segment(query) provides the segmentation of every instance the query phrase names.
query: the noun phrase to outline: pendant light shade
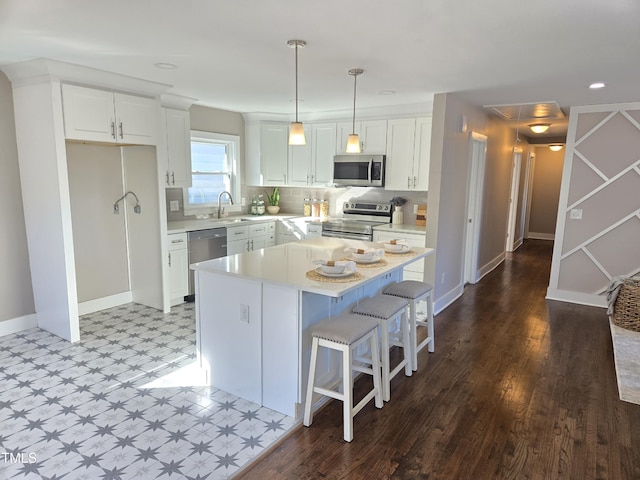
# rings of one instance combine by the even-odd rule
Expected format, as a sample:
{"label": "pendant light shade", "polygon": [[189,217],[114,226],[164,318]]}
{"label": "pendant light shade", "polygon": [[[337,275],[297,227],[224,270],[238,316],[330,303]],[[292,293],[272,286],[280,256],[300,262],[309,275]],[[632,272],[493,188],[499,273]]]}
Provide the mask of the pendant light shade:
{"label": "pendant light shade", "polygon": [[357,76],[363,73],[363,69],[352,69],[347,72],[354,77],[353,116],[352,129],[352,133],[348,137],[346,148],[346,153],[360,153],[361,149],[359,137],[355,130],[355,116],[356,102],[357,80]]}
{"label": "pendant light shade", "polygon": [[288,46],[295,49],[295,121],[291,123],[289,133],[289,145],[306,145],[306,141],[302,122],[298,122],[298,48],[303,48],[306,46],[306,42],[302,40],[289,40],[287,43]]}

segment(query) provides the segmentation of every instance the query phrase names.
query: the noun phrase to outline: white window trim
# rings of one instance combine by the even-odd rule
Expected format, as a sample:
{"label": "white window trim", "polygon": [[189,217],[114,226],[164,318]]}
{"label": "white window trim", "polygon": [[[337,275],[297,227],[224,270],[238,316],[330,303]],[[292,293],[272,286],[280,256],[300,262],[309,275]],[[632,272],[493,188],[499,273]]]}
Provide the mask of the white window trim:
{"label": "white window trim", "polygon": [[[234,151],[235,160],[231,166],[231,189],[235,204],[239,205],[239,198],[235,198],[241,195],[240,167],[241,163],[240,152],[240,136],[236,135],[216,133],[203,131],[191,130],[191,134],[190,141],[196,140],[216,141],[228,143]],[[216,213],[216,206],[196,207],[190,207],[188,203],[188,188],[183,188],[183,202],[185,215],[195,215]],[[223,204],[228,204],[228,196],[223,197]]]}

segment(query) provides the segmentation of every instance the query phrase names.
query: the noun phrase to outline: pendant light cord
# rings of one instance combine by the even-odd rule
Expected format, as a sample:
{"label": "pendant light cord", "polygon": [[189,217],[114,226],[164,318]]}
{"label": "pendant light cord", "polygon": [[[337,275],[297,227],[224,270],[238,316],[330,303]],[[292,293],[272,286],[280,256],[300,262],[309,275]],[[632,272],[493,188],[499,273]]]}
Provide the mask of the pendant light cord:
{"label": "pendant light cord", "polygon": [[298,41],[296,41],[295,48],[295,97],[296,103],[295,107],[296,109],[295,118],[296,124],[298,121]]}
{"label": "pendant light cord", "polygon": [[355,120],[356,102],[356,94],[357,88],[356,90],[357,80],[357,75],[354,75],[354,94],[353,111],[352,130],[352,134],[355,134]]}

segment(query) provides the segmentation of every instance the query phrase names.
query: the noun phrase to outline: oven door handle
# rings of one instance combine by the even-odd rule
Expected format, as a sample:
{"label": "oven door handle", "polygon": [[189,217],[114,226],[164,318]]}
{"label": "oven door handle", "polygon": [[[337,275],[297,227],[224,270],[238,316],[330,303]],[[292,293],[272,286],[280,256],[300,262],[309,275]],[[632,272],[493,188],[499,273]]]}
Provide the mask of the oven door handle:
{"label": "oven door handle", "polygon": [[371,184],[372,178],[372,170],[373,160],[370,160],[368,166],[368,183]]}
{"label": "oven door handle", "polygon": [[348,239],[358,240],[365,241],[371,241],[371,236],[366,234],[356,234],[341,232],[323,231],[322,234],[323,237],[330,237]]}

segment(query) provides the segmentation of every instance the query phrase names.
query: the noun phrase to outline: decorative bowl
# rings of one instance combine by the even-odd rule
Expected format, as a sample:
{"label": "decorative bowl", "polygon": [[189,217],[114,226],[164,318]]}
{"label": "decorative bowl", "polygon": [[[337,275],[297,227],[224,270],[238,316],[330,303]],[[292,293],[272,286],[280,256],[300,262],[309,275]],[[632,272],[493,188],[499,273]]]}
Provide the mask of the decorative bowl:
{"label": "decorative bowl", "polygon": [[341,265],[321,265],[321,269],[324,273],[331,274],[339,274],[343,273],[346,267],[347,266],[343,264]]}

